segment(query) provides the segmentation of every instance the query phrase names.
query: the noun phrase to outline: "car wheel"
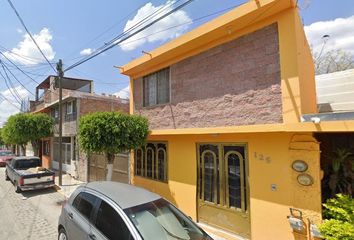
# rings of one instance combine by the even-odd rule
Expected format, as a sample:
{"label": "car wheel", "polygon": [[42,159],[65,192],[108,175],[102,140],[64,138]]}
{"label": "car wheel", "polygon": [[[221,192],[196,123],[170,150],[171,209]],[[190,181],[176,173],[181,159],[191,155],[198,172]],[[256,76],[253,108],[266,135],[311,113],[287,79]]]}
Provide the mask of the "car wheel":
{"label": "car wheel", "polygon": [[60,228],[58,236],[58,240],[68,240],[68,238],[66,232],[64,228]]}
{"label": "car wheel", "polygon": [[8,181],[10,180],[6,172],[5,173],[5,180]]}
{"label": "car wheel", "polygon": [[22,191],[19,186],[18,186],[16,181],[14,181],[15,191],[17,193],[21,193]]}

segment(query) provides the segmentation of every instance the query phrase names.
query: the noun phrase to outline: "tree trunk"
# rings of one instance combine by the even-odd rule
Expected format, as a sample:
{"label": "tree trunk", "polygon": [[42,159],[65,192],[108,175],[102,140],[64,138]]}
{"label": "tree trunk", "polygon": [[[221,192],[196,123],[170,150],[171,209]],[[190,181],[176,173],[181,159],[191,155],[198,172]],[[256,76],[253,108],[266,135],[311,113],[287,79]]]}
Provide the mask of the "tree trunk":
{"label": "tree trunk", "polygon": [[23,144],[20,145],[22,152],[23,156],[26,156],[26,146]]}
{"label": "tree trunk", "polygon": [[113,168],[113,164],[115,156],[114,154],[110,153],[106,153],[107,165],[107,172],[106,179],[107,181],[111,181],[112,180]]}
{"label": "tree trunk", "polygon": [[35,141],[31,141],[32,146],[33,150],[34,156],[39,156],[39,140],[33,140]]}

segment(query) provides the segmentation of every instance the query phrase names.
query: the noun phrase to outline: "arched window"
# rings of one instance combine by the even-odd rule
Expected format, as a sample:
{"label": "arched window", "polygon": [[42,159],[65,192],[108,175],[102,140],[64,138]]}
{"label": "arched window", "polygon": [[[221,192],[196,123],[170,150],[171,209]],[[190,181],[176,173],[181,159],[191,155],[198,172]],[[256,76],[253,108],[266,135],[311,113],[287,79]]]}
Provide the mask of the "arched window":
{"label": "arched window", "polygon": [[202,175],[203,181],[203,197],[204,201],[213,202],[215,201],[216,194],[215,192],[216,188],[215,183],[216,185],[216,157],[215,153],[209,150],[207,150],[202,153],[202,161],[203,177]]}
{"label": "arched window", "polygon": [[136,154],[135,157],[136,155],[135,164],[135,171],[136,175],[143,176],[143,150],[140,148],[136,150]]}
{"label": "arched window", "polygon": [[153,174],[153,163],[155,159],[154,149],[150,147],[147,147],[146,150],[146,174],[145,176],[149,178],[152,178]]}
{"label": "arched window", "polygon": [[158,175],[158,180],[165,181],[166,179],[166,153],[165,149],[161,148],[159,148],[157,152],[158,163],[158,167],[157,171]]}
{"label": "arched window", "polygon": [[134,172],[136,176],[140,176],[149,178],[160,181],[167,182],[167,144],[160,142],[149,142],[143,147],[135,150],[135,161],[134,165],[135,169]]}
{"label": "arched window", "polygon": [[226,171],[226,187],[227,185],[226,194],[226,200],[228,204],[226,204],[230,207],[241,208],[241,203],[242,199],[241,199],[243,187],[242,188],[243,181],[242,183],[243,168],[242,164],[243,160],[242,161],[242,156],[239,152],[235,151],[230,151],[225,155]]}

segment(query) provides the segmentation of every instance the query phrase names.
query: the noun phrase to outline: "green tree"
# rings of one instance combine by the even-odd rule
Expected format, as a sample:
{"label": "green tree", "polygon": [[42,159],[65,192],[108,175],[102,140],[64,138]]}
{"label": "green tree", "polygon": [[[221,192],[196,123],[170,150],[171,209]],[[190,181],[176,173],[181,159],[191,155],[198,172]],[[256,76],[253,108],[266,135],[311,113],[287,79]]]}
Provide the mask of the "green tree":
{"label": "green tree", "polygon": [[116,154],[138,148],[144,144],[148,134],[148,122],[146,118],[140,116],[127,114],[116,112],[97,112],[81,117],[79,127],[79,140],[81,148],[88,153],[102,153],[105,155],[107,163],[107,174],[106,178],[109,182],[112,177],[113,161]]}
{"label": "green tree", "polygon": [[0,146],[4,145],[5,144],[2,137],[2,128],[0,128]]}
{"label": "green tree", "polygon": [[10,116],[8,120],[4,126],[2,132],[3,139],[6,144],[10,144],[19,145],[21,148],[23,153],[25,154],[25,146],[28,142],[32,142],[36,154],[38,154],[38,150],[39,142],[40,138],[46,137],[51,135],[53,131],[54,121],[50,116],[42,113],[38,114],[20,113],[15,115]]}
{"label": "green tree", "polygon": [[30,140],[32,145],[33,149],[35,155],[38,156],[39,152],[40,139],[46,137],[51,136],[53,132],[54,122],[53,118],[44,113],[40,113],[38,114],[30,114],[29,117],[31,121],[30,131],[32,132]]}
{"label": "green tree", "polygon": [[330,240],[350,240],[354,239],[354,200],[350,195],[337,194],[335,198],[326,200],[328,201],[324,205],[323,203],[324,209],[324,216],[326,219],[319,227],[322,235],[325,239]]}

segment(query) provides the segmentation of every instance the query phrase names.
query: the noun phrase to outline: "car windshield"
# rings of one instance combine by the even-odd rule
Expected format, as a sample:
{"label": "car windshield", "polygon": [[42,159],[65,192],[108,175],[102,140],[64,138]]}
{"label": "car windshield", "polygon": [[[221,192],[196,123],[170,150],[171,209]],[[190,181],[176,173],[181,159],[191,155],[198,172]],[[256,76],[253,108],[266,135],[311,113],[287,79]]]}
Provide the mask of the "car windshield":
{"label": "car windshield", "polygon": [[146,240],[153,240],[157,239],[166,240],[171,240],[175,239],[182,240],[213,240],[193,222],[181,212],[168,202],[162,199],[160,199],[155,201],[130,208],[124,210],[141,235]]}
{"label": "car windshield", "polygon": [[0,156],[9,156],[13,155],[11,151],[1,151],[0,154]]}

